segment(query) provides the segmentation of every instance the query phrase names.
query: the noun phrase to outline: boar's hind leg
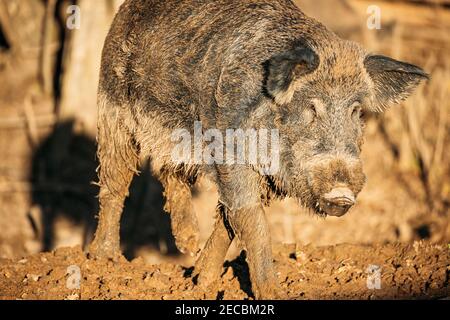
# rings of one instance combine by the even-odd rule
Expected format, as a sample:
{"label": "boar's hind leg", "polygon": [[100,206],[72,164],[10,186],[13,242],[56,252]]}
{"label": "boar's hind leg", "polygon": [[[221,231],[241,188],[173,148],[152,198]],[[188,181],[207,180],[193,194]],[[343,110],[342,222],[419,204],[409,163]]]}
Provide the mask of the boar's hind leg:
{"label": "boar's hind leg", "polygon": [[202,286],[207,287],[216,280],[218,280],[222,271],[224,260],[229,247],[234,238],[234,234],[226,219],[225,208],[220,203],[217,208],[218,215],[213,232],[202,251],[200,256],[195,265],[195,274],[197,277],[197,283]]}
{"label": "boar's hind leg", "polygon": [[191,201],[191,190],[189,185],[175,176],[170,175],[162,179],[162,183],[164,187],[164,192],[166,200],[165,209],[171,216],[171,226],[177,247],[182,253],[188,253],[193,256],[197,254],[199,250],[198,246],[199,234],[199,230],[197,218],[193,209]]}
{"label": "boar's hind leg", "polygon": [[96,258],[105,258],[115,260],[121,258],[120,245],[120,221],[125,198],[128,196],[128,189],[139,162],[138,151],[133,139],[123,124],[126,116],[120,113],[123,109],[104,103],[99,105],[98,136],[98,147],[97,154],[99,161],[99,179],[100,191],[99,195],[100,209],[98,225],[93,242],[89,248],[89,254]]}

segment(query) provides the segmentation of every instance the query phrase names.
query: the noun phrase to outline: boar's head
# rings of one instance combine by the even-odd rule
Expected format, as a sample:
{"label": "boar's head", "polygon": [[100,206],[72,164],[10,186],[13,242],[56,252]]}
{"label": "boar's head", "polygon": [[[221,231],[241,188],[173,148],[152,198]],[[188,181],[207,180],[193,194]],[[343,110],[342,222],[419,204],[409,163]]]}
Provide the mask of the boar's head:
{"label": "boar's head", "polygon": [[364,125],[362,115],[364,111],[382,111],[389,105],[405,99],[420,82],[427,77],[423,70],[413,65],[382,56],[367,54],[357,43],[341,40],[337,40],[324,46],[308,45],[306,40],[298,41],[290,50],[274,56],[267,65],[266,91],[271,99],[271,109],[275,112],[274,122],[280,133],[281,155],[280,181],[289,196],[297,198],[304,205],[320,215],[342,216],[353,206],[365,182],[360,155],[363,139],[363,129]]}

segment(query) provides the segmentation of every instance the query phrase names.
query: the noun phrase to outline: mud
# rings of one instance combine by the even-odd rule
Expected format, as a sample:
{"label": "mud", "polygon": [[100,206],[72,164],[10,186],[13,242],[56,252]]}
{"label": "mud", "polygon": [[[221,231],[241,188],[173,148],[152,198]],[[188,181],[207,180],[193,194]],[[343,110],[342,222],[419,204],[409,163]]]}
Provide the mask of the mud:
{"label": "mud", "polygon": [[[192,267],[166,263],[156,265],[146,264],[141,257],[129,262],[124,260],[119,263],[89,260],[79,247],[74,248],[62,248],[50,253],[37,254],[13,261],[4,259],[0,261],[0,299],[64,299],[68,300],[103,299],[164,299],[253,299],[249,283],[248,270],[244,257],[245,252],[235,259],[224,263],[224,271],[220,279],[208,288],[202,288],[194,284],[196,280],[191,278]],[[438,299],[450,297],[449,281],[450,271],[450,247],[446,245],[433,245],[423,242],[416,242],[410,245],[400,244],[376,245],[369,246],[344,244],[334,246],[318,247],[298,245],[278,245],[274,247],[275,259],[281,284],[291,299]],[[379,284],[375,273],[370,273],[371,266],[381,267]],[[78,274],[73,272],[78,266],[80,271],[80,286],[77,290],[77,280]]]}

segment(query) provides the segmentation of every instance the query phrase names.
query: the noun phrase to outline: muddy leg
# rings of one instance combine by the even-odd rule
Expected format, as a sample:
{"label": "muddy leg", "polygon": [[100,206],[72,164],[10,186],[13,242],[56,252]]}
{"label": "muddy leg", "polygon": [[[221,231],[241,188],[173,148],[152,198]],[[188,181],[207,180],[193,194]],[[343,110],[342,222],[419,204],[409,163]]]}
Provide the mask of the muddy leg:
{"label": "muddy leg", "polygon": [[220,202],[226,204],[227,216],[229,222],[240,245],[246,250],[253,293],[257,299],[273,299],[284,298],[285,296],[281,289],[276,275],[273,261],[269,226],[267,222],[261,201],[260,177],[259,173],[245,166],[237,165],[233,166],[217,166],[217,177]]}
{"label": "muddy leg", "polygon": [[227,251],[234,238],[234,234],[230,229],[222,208],[219,204],[218,211],[218,217],[215,224],[213,232],[204,247],[199,258],[196,262],[195,269],[195,275],[198,275],[197,282],[200,285],[206,287],[210,285],[214,281],[219,279],[223,269],[223,265]]}
{"label": "muddy leg", "polygon": [[163,179],[162,183],[164,187],[164,192],[166,200],[164,209],[171,215],[171,222],[172,232],[175,238],[177,248],[183,253],[188,253],[193,256],[197,254],[199,250],[198,244],[199,238],[199,230],[197,218],[192,206],[191,198],[192,198],[190,186],[174,176],[169,176]]}
{"label": "muddy leg", "polygon": [[283,291],[282,291],[275,273],[273,262],[272,252],[269,228],[262,205],[258,205],[254,207],[239,209],[230,215],[230,221],[233,228],[242,245],[247,250],[247,262],[249,266],[250,275],[252,286],[252,291],[257,299],[282,299],[286,297]]}
{"label": "muddy leg", "polygon": [[138,157],[136,148],[131,137],[121,125],[120,119],[113,108],[108,109],[100,107],[99,118],[98,144],[99,174],[100,195],[99,193],[100,210],[98,226],[95,234],[95,238],[89,248],[89,254],[95,258],[105,258],[114,260],[118,260],[121,256],[120,245],[120,221],[125,198],[128,196],[128,189],[138,164]]}

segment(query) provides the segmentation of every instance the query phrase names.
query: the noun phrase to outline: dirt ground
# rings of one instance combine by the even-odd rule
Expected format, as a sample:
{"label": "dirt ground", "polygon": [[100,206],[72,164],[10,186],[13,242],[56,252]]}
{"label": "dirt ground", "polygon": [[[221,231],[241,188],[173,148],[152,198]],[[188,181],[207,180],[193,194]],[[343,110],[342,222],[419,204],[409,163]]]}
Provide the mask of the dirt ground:
{"label": "dirt ground", "polygon": [[[365,246],[357,245],[341,245],[321,247],[294,245],[280,245],[275,248],[275,259],[281,284],[290,299],[437,299],[450,297],[449,279],[450,275],[449,259],[450,247],[441,245],[430,245],[419,241],[411,245],[398,244]],[[191,277],[192,268],[166,263],[155,265],[147,264],[140,258],[127,262],[118,263],[93,261],[86,258],[80,248],[62,248],[50,253],[41,253],[17,261],[3,260],[0,266],[0,299],[64,299],[68,300],[89,299],[164,299],[252,299],[252,294],[249,285],[247,266],[243,258],[244,253],[232,261],[224,263],[224,271],[220,280],[206,289],[195,286]],[[80,289],[71,289],[74,282],[73,266],[80,267]],[[373,281],[373,266],[381,267],[379,287]]]}

